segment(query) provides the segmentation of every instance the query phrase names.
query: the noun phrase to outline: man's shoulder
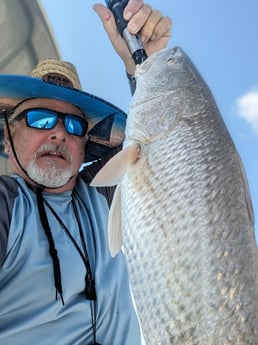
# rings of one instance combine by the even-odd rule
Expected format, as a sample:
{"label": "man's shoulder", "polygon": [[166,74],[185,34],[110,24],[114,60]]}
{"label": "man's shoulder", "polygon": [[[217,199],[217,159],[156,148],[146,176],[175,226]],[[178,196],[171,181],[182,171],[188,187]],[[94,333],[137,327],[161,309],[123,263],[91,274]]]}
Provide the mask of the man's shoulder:
{"label": "man's shoulder", "polygon": [[12,211],[15,200],[18,193],[18,185],[17,181],[13,178],[9,176],[1,175],[0,178],[0,205],[1,209],[0,230],[0,266],[6,254],[8,239],[9,228],[11,220]]}
{"label": "man's shoulder", "polygon": [[16,180],[13,177],[5,175],[0,175],[0,197],[3,196],[9,196],[9,197],[13,194],[17,195],[18,184]]}
{"label": "man's shoulder", "polygon": [[15,178],[11,177],[12,176],[1,175],[0,178],[0,197],[1,213],[5,218],[8,213],[9,217],[11,215],[13,206],[16,198],[18,194],[18,187],[19,187],[18,183]]}

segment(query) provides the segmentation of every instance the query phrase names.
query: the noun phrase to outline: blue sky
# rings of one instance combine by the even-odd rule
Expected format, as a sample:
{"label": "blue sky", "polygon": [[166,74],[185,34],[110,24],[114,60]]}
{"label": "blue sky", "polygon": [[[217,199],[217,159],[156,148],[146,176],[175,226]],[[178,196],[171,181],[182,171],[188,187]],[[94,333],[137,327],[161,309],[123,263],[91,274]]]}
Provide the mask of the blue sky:
{"label": "blue sky", "polygon": [[[258,219],[258,103],[258,46],[257,42],[258,22],[257,18],[258,8],[257,0],[155,0],[148,0],[152,7],[171,17],[173,21],[173,31],[169,46],[179,45],[187,52],[207,82],[213,93],[228,128],[243,161],[249,183],[256,220]],[[131,97],[122,62],[116,55],[104,32],[101,22],[92,8],[93,4],[97,2],[92,0],[41,0],[63,59],[73,62],[79,70],[84,90],[109,100],[127,111]],[[256,237],[258,243],[258,226],[256,221]]]}

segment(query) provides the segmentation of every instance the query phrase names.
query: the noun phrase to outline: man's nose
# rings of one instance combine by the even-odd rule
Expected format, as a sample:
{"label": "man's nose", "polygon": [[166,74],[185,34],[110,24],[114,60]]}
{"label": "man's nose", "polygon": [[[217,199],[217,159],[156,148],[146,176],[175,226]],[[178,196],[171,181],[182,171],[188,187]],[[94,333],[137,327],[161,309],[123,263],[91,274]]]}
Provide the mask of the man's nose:
{"label": "man's nose", "polygon": [[56,141],[62,143],[66,142],[67,140],[68,135],[65,128],[63,121],[60,119],[59,119],[55,127],[52,129],[50,134],[49,137],[51,141]]}

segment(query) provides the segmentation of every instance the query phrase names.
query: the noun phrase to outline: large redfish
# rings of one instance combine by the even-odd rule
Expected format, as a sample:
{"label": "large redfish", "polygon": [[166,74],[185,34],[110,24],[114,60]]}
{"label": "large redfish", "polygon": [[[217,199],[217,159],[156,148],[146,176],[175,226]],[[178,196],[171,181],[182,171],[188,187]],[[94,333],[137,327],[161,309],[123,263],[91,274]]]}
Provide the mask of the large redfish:
{"label": "large redfish", "polygon": [[121,229],[123,234],[123,245],[128,264],[133,293],[147,345],[258,345],[258,271],[257,248],[255,239],[253,214],[246,177],[237,151],[221,116],[210,90],[191,61],[179,47],[159,51],[148,58],[137,70],[137,87],[129,112],[126,130],[126,148],[111,160],[96,179],[95,183],[108,184],[113,179],[116,184],[125,171],[125,174],[117,188],[110,216],[110,244],[113,255],[118,249]]}

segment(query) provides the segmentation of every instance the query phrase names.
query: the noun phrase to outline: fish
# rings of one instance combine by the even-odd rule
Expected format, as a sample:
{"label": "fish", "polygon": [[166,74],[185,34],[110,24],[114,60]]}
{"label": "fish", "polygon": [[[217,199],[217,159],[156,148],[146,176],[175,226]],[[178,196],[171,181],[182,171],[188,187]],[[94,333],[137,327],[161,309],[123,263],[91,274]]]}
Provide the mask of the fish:
{"label": "fish", "polygon": [[211,90],[191,59],[180,46],[163,49],[149,56],[136,70],[136,90],[130,105],[126,126],[124,148],[108,162],[92,181],[92,185],[117,185],[109,217],[109,244],[111,253],[114,257],[121,246],[126,258],[132,291],[145,341],[148,345],[258,345],[258,254],[254,228],[254,218],[248,183],[240,156],[226,126]]}

